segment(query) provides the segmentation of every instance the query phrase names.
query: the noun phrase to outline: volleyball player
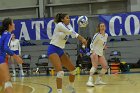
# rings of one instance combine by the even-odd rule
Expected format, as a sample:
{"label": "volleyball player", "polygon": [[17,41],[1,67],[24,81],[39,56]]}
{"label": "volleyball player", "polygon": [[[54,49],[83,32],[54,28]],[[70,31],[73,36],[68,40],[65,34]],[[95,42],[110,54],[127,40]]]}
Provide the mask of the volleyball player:
{"label": "volleyball player", "polygon": [[[20,41],[17,39],[16,39],[14,34],[12,34],[11,43],[10,44],[10,48],[16,55],[21,56],[21,50]],[[15,63],[15,61],[13,57],[11,57],[11,63],[13,64],[11,64],[13,72],[13,76],[16,76]],[[22,69],[22,64],[18,64],[20,69],[20,71],[19,71],[21,76],[24,76],[23,67]]]}
{"label": "volleyball player", "polygon": [[96,81],[95,80],[95,84],[106,84],[106,83],[102,81],[102,77],[107,71],[108,67],[107,62],[103,54],[103,51],[105,47],[106,49],[106,44],[108,36],[109,35],[105,32],[106,28],[105,24],[102,22],[103,23],[99,23],[98,28],[97,26],[98,33],[95,34],[90,45],[90,49],[91,55],[90,57],[92,62],[92,68],[90,69],[90,73],[88,81],[86,84],[88,86],[94,87],[92,86],[94,86],[93,79],[93,75],[97,69],[98,68],[98,64],[99,64],[103,67],[102,68],[98,77]]}
{"label": "volleyball player", "polygon": [[10,78],[9,69],[7,63],[5,62],[6,54],[6,53],[11,56],[20,64],[24,63],[23,62],[23,60],[18,56],[11,50],[10,50],[9,46],[11,39],[11,33],[14,29],[15,31],[15,24],[14,24],[12,19],[8,18],[5,18],[2,22],[2,26],[0,28],[0,82],[2,85],[4,89],[4,93],[13,93],[12,84]]}
{"label": "volleyball player", "polygon": [[85,46],[87,43],[86,39],[85,39],[80,35],[74,31],[70,24],[70,19],[68,14],[62,13],[58,13],[55,18],[54,21],[56,24],[52,38],[52,39],[48,48],[48,53],[47,51],[49,59],[53,65],[55,69],[57,74],[56,78],[57,90],[58,93],[62,93],[62,79],[64,75],[64,71],[62,69],[62,65],[70,71],[69,79],[70,83],[67,88],[69,88],[69,89],[71,93],[75,93],[74,85],[74,81],[76,72],[76,68],[75,67],[72,63],[71,59],[67,56],[63,49],[65,48],[65,45],[70,35],[73,37],[71,38],[76,38],[80,40]]}

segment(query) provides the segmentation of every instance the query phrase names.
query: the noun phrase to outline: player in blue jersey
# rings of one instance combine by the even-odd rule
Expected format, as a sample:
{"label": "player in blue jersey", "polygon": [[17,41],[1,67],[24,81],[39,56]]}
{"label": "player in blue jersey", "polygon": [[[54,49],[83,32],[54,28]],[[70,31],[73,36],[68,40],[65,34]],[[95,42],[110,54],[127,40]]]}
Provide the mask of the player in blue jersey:
{"label": "player in blue jersey", "polygon": [[65,47],[65,45],[70,35],[71,36],[73,37],[71,38],[76,38],[80,40],[85,46],[87,43],[86,38],[85,40],[82,36],[75,32],[70,24],[70,19],[68,14],[60,13],[58,13],[55,18],[56,28],[55,26],[54,32],[52,38],[52,39],[48,48],[48,52],[47,52],[49,59],[53,65],[55,69],[57,74],[56,78],[57,88],[57,93],[62,93],[62,79],[64,75],[64,71],[62,69],[62,65],[70,71],[70,74],[69,79],[70,83],[69,87],[68,87],[71,92],[71,93],[75,93],[74,87],[73,87],[76,71],[75,67],[72,63],[70,59],[63,50]]}
{"label": "player in blue jersey", "polygon": [[2,26],[0,28],[0,82],[2,85],[4,89],[4,93],[13,93],[12,84],[10,80],[10,77],[9,70],[8,66],[5,61],[6,55],[7,54],[11,56],[20,64],[24,63],[23,62],[23,60],[12,51],[11,51],[9,47],[11,39],[11,33],[14,29],[15,31],[15,24],[14,24],[12,19],[8,18],[5,18],[2,22]]}

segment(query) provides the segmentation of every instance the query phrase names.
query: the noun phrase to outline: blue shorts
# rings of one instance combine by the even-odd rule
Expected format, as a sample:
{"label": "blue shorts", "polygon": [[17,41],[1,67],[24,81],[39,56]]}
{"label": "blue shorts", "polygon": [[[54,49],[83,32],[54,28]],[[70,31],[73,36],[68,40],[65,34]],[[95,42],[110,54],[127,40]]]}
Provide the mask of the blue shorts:
{"label": "blue shorts", "polygon": [[54,45],[51,45],[51,43],[48,47],[47,53],[48,57],[52,54],[55,53],[59,55],[60,58],[64,53],[63,49],[60,48]]}
{"label": "blue shorts", "polygon": [[5,63],[5,57],[1,56],[0,57],[0,64],[3,63]]}
{"label": "blue shorts", "polygon": [[19,55],[19,50],[11,50],[17,55]]}

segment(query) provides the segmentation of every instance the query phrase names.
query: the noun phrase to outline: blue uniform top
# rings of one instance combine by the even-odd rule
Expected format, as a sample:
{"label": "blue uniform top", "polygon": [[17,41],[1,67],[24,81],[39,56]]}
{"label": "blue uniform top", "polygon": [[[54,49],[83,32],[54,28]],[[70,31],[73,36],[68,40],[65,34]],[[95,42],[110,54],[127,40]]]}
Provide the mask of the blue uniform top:
{"label": "blue uniform top", "polygon": [[80,52],[83,56],[87,55],[88,57],[90,54],[90,49],[86,47],[85,49],[81,48],[80,51]]}
{"label": "blue uniform top", "polygon": [[9,46],[11,41],[11,33],[7,31],[6,31],[1,35],[0,36],[0,63],[4,63],[5,61],[6,53],[10,55],[11,56],[15,55],[14,54],[14,52],[10,50]]}

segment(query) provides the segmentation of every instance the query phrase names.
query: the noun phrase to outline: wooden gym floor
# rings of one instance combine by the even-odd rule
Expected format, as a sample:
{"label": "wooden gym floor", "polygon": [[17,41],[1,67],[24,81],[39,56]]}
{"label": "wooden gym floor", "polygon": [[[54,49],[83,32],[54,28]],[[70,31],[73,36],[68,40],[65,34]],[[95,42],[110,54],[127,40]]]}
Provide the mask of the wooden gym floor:
{"label": "wooden gym floor", "polygon": [[[105,85],[97,85],[94,87],[88,87],[85,85],[88,78],[88,76],[86,75],[77,75],[76,78],[75,85],[75,89],[78,91],[75,93],[140,93],[140,73],[134,74],[117,74],[105,75],[105,77],[103,79],[109,84]],[[36,76],[32,77],[27,77],[21,78],[15,77],[17,78],[12,78],[14,89],[14,93],[58,93],[56,92],[55,81],[55,76]],[[70,93],[66,90],[66,86],[68,83],[68,76],[65,76],[63,80],[63,93]],[[95,76],[96,79],[97,77],[97,75],[93,75]]]}

